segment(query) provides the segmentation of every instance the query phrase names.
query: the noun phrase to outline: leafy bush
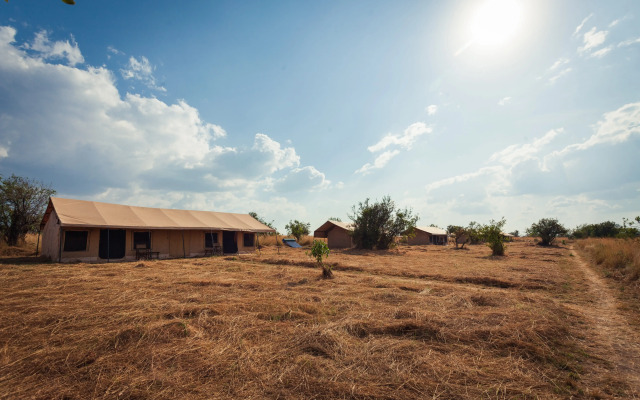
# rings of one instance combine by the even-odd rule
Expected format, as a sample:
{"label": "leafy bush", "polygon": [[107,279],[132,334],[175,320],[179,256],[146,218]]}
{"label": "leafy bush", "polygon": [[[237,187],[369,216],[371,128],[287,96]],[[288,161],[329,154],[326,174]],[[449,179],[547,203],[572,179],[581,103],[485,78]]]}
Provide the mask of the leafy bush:
{"label": "leafy bush", "polygon": [[396,209],[395,204],[388,196],[384,196],[382,201],[370,204],[369,199],[359,203],[357,208],[353,206],[353,215],[348,216],[352,220],[353,231],[352,235],[357,248],[386,250],[395,245],[395,237],[413,233],[418,218],[409,208],[401,209]]}
{"label": "leafy bush", "polygon": [[559,223],[557,219],[549,218],[542,218],[538,223],[534,223],[531,227],[527,229],[527,235],[532,236],[539,236],[541,239],[541,245],[548,246],[552,244],[556,237],[568,234],[568,231],[563,225]]}
{"label": "leafy bush", "polygon": [[503,256],[505,251],[505,246],[504,242],[505,238],[502,232],[502,229],[507,221],[503,217],[500,221],[496,221],[492,220],[487,224],[482,226],[478,229],[479,237],[490,247],[492,251],[492,255],[497,256]]}
{"label": "leafy bush", "polygon": [[19,240],[23,240],[28,232],[37,232],[44,212],[48,204],[49,197],[55,194],[55,190],[45,186],[39,182],[13,175],[10,178],[4,178],[0,177],[0,231],[3,238],[9,246],[16,246]]}
{"label": "leafy bush", "polygon": [[447,233],[454,237],[456,249],[458,249],[458,247],[461,243],[461,249],[464,249],[464,245],[470,241],[469,236],[467,232],[467,229],[461,226],[453,225],[449,225],[447,228]]}
{"label": "leafy bush", "polygon": [[323,241],[318,240],[314,240],[311,249],[307,254],[312,257],[316,259],[317,263],[321,266],[322,270],[322,274],[323,278],[333,278],[332,267],[323,263],[323,259],[329,256],[330,251],[328,245]]}
{"label": "leafy bush", "polygon": [[285,227],[288,234],[294,236],[298,242],[302,237],[302,236],[309,235],[310,229],[310,223],[306,223],[296,220],[289,222]]}

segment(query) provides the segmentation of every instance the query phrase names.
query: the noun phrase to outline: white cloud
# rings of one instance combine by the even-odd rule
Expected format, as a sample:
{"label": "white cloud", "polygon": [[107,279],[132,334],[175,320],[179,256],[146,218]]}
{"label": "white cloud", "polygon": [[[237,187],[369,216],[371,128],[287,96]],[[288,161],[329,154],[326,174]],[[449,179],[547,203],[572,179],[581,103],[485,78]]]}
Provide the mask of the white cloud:
{"label": "white cloud", "polygon": [[548,84],[551,85],[555,84],[556,81],[567,74],[572,71],[572,68],[568,67],[570,68],[566,68],[556,74],[552,76],[548,79]]}
{"label": "white cloud", "polygon": [[165,88],[157,85],[156,80],[153,74],[155,69],[146,57],[142,56],[139,60],[132,56],[131,56],[126,67],[120,70],[124,79],[135,79],[141,81],[150,89],[166,92]]}
{"label": "white cloud", "polygon": [[640,102],[627,104],[614,111],[603,114],[604,119],[598,122],[595,126],[596,132],[589,139],[584,142],[566,147],[562,152],[566,152],[576,150],[585,150],[591,147],[601,144],[619,144],[627,141],[633,136],[640,136]]}
{"label": "white cloud", "polygon": [[640,43],[640,37],[632,39],[629,39],[621,42],[616,46],[621,47],[625,47]]}
{"label": "white cloud", "polygon": [[273,186],[278,192],[283,193],[306,190],[320,190],[328,188],[332,182],[326,179],[325,174],[319,171],[315,168],[311,166],[300,168],[296,168],[290,171],[285,177],[274,182]]}
{"label": "white cloud", "polygon": [[359,173],[365,175],[369,173],[375,169],[380,169],[384,167],[391,159],[401,152],[398,150],[389,150],[391,151],[386,151],[382,153],[375,159],[373,164],[367,163],[359,169],[354,172]]}
{"label": "white cloud", "polygon": [[571,61],[567,58],[563,57],[561,57],[550,67],[549,67],[548,71],[553,71],[564,65],[568,64]]}
{"label": "white cloud", "polygon": [[529,144],[513,145],[509,146],[501,151],[497,152],[490,156],[489,161],[497,161],[508,166],[512,166],[531,158],[542,150],[542,148],[552,142],[554,138],[563,133],[565,131],[561,128],[548,131],[544,136],[533,141],[534,142]]}
{"label": "white cloud", "polygon": [[419,136],[432,132],[432,128],[428,127],[422,122],[411,124],[401,135],[388,134],[377,143],[367,148],[371,152],[377,152],[383,150],[392,145],[396,145],[408,150],[413,144]]}
{"label": "white cloud", "polygon": [[604,43],[608,34],[608,31],[597,31],[596,27],[594,27],[583,35],[583,39],[584,45],[577,50],[581,53],[590,52]]}
{"label": "white cloud", "polygon": [[169,104],[155,98],[132,94],[121,97],[115,85],[114,73],[104,67],[83,69],[47,63],[42,54],[30,47],[33,55],[15,44],[16,29],[0,26],[0,99],[7,99],[0,108],[0,171],[9,171],[52,183],[59,193],[75,197],[104,195],[104,199],[126,202],[132,189],[142,205],[146,205],[173,206],[202,204],[188,199],[202,198],[199,193],[230,193],[233,197],[250,199],[267,189],[277,197],[277,183],[288,181],[291,188],[296,178],[303,182],[302,190],[322,190],[330,185],[323,173],[311,166],[302,166],[294,147],[282,145],[267,135],[258,132],[248,146],[233,147],[218,144],[227,134],[222,127],[204,121],[196,109],[183,100]]}
{"label": "white cloud", "polygon": [[438,106],[436,105],[429,105],[426,109],[427,114],[431,116],[431,115],[435,115],[438,111]]}
{"label": "white cloud", "polygon": [[598,58],[602,58],[612,50],[614,46],[610,45],[611,46],[608,46],[593,52],[590,55],[590,57]]}
{"label": "white cloud", "polygon": [[503,106],[504,106],[510,103],[512,99],[510,96],[508,96],[503,98],[498,101],[498,105]]}
{"label": "white cloud", "polygon": [[[415,141],[421,136],[432,132],[432,128],[427,126],[421,122],[417,122],[406,128],[402,134],[388,134],[377,143],[368,147],[368,151],[375,153],[385,150],[384,152],[377,156],[373,163],[367,163],[354,172],[366,175],[375,169],[380,169],[387,165],[391,159],[400,153],[399,149],[410,150]],[[386,150],[391,147],[396,149],[390,150]]]}
{"label": "white cloud", "polygon": [[557,212],[565,217],[584,222],[588,215],[596,215],[604,210],[612,210],[611,204],[636,212],[640,181],[637,172],[637,149],[640,144],[640,102],[623,105],[618,109],[604,114],[594,126],[594,133],[586,140],[558,148],[557,138],[565,134],[563,129],[552,129],[529,144],[515,144],[493,154],[488,160],[492,165],[480,167],[476,170],[434,182],[426,186],[427,200],[431,204],[439,204],[438,214],[463,214],[469,210],[489,216],[497,212],[503,215],[528,215],[539,218]]}
{"label": "white cloud", "polygon": [[71,43],[68,41],[61,41],[51,42],[48,37],[48,32],[44,30],[37,33],[32,44],[25,44],[24,48],[36,51],[45,59],[65,59],[66,57],[69,66],[74,66],[78,64],[84,63],[84,59],[73,37],[71,39]]}
{"label": "white cloud", "polygon": [[254,144],[252,149],[264,155],[267,155],[264,165],[270,173],[283,169],[291,167],[298,167],[300,163],[300,158],[296,153],[293,147],[281,148],[280,143],[273,140],[266,135],[259,133],[255,135]]}
{"label": "white cloud", "polygon": [[590,14],[590,15],[583,19],[581,23],[577,26],[573,34],[573,36],[577,36],[582,29],[586,23],[593,15],[593,13]]}

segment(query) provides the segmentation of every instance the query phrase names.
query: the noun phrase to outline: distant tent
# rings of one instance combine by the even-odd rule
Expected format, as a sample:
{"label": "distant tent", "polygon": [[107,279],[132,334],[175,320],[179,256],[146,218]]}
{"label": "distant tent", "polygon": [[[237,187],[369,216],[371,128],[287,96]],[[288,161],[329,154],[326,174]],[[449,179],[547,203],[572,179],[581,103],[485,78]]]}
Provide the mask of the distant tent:
{"label": "distant tent", "polygon": [[42,254],[56,261],[81,261],[85,262],[136,259],[142,254],[147,257],[166,258],[201,256],[207,254],[212,254],[212,250],[220,249],[226,252],[254,251],[256,233],[275,232],[249,215],[207,211],[198,211],[141,207],[51,197],[40,226],[42,233]]}
{"label": "distant tent", "polygon": [[352,225],[347,223],[331,220],[329,220],[314,231],[314,238],[327,238],[327,243],[329,248],[350,248],[354,246],[353,240],[351,234],[353,230]]}
{"label": "distant tent", "polygon": [[448,241],[448,236],[446,231],[442,229],[435,227],[415,227],[415,236],[408,239],[408,244],[413,245],[423,245],[427,244],[446,245]]}

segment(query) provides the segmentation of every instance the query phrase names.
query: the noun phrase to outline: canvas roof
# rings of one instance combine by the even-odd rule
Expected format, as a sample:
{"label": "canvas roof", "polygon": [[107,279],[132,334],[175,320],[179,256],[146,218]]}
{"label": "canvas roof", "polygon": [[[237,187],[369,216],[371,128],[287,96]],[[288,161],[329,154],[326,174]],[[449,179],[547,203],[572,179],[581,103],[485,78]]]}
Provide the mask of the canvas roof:
{"label": "canvas roof", "polygon": [[445,230],[435,227],[425,227],[417,226],[416,229],[421,231],[426,232],[432,235],[447,235],[447,233]]}
{"label": "canvas roof", "polygon": [[328,220],[328,221],[314,231],[314,237],[322,238],[326,238],[328,233],[332,229],[336,228],[342,229],[348,231],[352,231],[353,229],[351,224],[332,220]]}
{"label": "canvas roof", "polygon": [[275,231],[247,214],[242,214],[206,211],[199,211],[142,207],[51,197],[40,227],[43,228],[54,209],[63,227],[91,227],[137,229],[218,230],[227,230],[251,232],[273,232]]}

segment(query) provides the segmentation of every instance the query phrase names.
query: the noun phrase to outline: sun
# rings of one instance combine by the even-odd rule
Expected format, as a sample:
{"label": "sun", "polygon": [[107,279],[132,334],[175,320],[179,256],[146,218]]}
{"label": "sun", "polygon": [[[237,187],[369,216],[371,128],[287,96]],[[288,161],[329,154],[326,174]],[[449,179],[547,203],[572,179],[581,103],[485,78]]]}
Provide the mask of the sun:
{"label": "sun", "polygon": [[476,44],[488,46],[498,46],[504,44],[512,39],[518,31],[522,18],[522,8],[521,3],[515,0],[487,0],[476,9],[469,26],[471,37],[471,41]]}

